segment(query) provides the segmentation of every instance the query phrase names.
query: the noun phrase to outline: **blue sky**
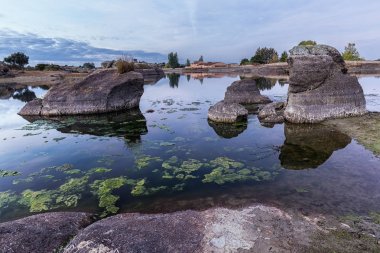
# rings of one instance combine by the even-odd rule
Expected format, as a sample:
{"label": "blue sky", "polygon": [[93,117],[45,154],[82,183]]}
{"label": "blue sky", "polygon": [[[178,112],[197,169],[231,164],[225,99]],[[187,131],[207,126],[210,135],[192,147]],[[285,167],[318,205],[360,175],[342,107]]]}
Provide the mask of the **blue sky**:
{"label": "blue sky", "polygon": [[[12,52],[18,50],[24,51],[30,55],[32,62],[60,62],[73,63],[115,58],[126,52],[142,58],[164,60],[170,51],[177,51],[181,59],[189,58],[194,61],[204,54],[205,60],[232,62],[238,62],[242,58],[252,56],[257,47],[274,47],[279,53],[290,48],[303,39],[312,39],[320,43],[332,45],[342,51],[348,42],[354,42],[362,56],[368,59],[380,59],[380,1],[374,0],[349,1],[317,0],[302,1],[298,0],[181,0],[107,0],[68,0],[62,1],[40,0],[0,0],[0,59]],[[155,52],[161,54],[150,54],[146,56],[144,52]]]}

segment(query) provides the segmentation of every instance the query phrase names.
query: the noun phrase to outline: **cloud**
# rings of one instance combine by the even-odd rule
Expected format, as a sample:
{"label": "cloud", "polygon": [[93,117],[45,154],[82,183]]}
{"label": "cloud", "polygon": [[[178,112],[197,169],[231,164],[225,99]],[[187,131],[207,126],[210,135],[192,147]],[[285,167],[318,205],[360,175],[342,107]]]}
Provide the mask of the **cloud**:
{"label": "cloud", "polygon": [[[30,58],[30,63],[34,64],[43,62],[80,65],[84,62],[94,62],[98,64],[103,61],[108,60],[115,59],[123,55],[131,56],[137,59],[152,62],[162,62],[166,60],[166,56],[159,53],[147,52],[140,50],[133,50],[127,51],[93,47],[87,43],[63,38],[44,38],[32,33],[28,33],[24,34],[9,30],[5,31],[0,31],[0,59],[14,52],[19,51],[26,53]],[[103,39],[103,37],[93,38],[101,40]]]}

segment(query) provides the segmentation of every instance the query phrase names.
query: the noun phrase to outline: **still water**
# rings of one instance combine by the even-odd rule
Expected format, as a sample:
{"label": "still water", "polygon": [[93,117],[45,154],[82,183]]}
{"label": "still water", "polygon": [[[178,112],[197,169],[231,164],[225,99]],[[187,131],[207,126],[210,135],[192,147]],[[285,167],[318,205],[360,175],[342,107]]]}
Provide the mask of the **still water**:
{"label": "still water", "polygon": [[[7,220],[47,211],[86,211],[96,213],[103,217],[120,212],[169,212],[187,209],[204,209],[216,206],[240,207],[257,202],[298,209],[306,213],[314,212],[340,215],[345,214],[366,214],[373,211],[380,211],[380,159],[348,136],[326,126],[279,124],[270,128],[262,126],[255,115],[250,115],[247,124],[224,125],[207,122],[207,111],[211,105],[223,99],[226,88],[240,77],[230,77],[195,79],[189,76],[171,76],[152,85],[147,85],[138,110],[122,113],[97,116],[52,118],[50,121],[32,118],[24,119],[16,114],[26,102],[34,97],[42,97],[48,90],[41,88],[1,88],[0,93],[0,221]],[[380,78],[367,77],[359,80],[365,92],[368,110],[380,112]],[[262,93],[277,101],[285,101],[288,86],[284,81],[260,79],[258,83]]]}

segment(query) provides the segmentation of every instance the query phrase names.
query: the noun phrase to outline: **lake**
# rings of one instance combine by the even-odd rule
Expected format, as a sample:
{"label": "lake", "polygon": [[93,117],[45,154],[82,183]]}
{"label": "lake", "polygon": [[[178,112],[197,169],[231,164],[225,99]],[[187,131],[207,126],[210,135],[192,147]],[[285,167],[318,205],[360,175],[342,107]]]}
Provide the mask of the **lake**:
{"label": "lake", "polygon": [[[41,97],[47,92],[46,88],[32,87],[25,89],[0,91],[0,168],[2,172],[13,171],[12,175],[5,173],[0,178],[0,220],[4,221],[48,211],[84,211],[96,213],[103,217],[120,212],[134,212],[157,213],[191,209],[201,210],[218,206],[237,208],[257,202],[298,209],[304,213],[324,213],[336,215],[353,214],[367,214],[373,211],[380,211],[380,159],[347,135],[324,125],[304,125],[280,124],[268,127],[262,126],[254,114],[249,115],[248,122],[229,125],[207,122],[207,111],[210,106],[223,99],[226,88],[240,77],[205,78],[197,79],[188,76],[171,75],[155,84],[145,85],[145,91],[140,103],[140,109],[127,112],[94,116],[63,117],[44,120],[33,118],[24,119],[16,114],[27,101],[34,97]],[[364,77],[359,79],[364,91],[369,111],[380,111],[380,78]],[[287,82],[262,78],[257,81],[262,94],[276,101],[286,101]]]}

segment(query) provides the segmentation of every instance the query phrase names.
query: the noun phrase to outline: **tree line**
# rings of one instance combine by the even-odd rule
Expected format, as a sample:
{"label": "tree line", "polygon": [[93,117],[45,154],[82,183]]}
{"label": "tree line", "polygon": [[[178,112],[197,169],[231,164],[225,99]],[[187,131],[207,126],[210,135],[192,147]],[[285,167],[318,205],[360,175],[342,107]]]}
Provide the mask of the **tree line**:
{"label": "tree line", "polygon": [[[282,52],[280,57],[277,52],[274,48],[269,48],[265,47],[261,48],[259,47],[256,51],[254,55],[249,59],[245,58],[241,60],[240,65],[264,64],[274,63],[281,62],[286,62],[289,56],[286,51]],[[355,43],[348,43],[348,44],[342,54],[343,59],[347,61],[356,61],[365,60],[360,55],[356,48]],[[306,41],[302,41],[297,45],[302,46],[312,46],[317,45],[317,41],[308,40],[304,40]]]}

